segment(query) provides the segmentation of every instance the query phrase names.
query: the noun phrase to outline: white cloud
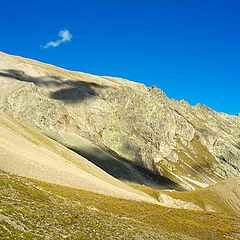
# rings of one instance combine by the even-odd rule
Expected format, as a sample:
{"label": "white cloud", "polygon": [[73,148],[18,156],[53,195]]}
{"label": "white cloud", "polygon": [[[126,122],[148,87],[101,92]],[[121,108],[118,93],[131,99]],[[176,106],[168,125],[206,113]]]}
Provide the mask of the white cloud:
{"label": "white cloud", "polygon": [[72,37],[72,36],[69,30],[66,29],[61,31],[58,34],[58,36],[61,38],[56,41],[51,41],[44,45],[43,48],[45,48],[45,49],[50,47],[54,47],[54,48],[59,46],[61,44],[66,42],[71,41]]}

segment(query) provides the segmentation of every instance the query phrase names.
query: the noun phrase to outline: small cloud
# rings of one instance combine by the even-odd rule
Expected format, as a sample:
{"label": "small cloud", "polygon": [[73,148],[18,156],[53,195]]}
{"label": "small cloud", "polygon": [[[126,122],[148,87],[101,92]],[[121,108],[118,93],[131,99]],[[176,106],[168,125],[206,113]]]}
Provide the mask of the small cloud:
{"label": "small cloud", "polygon": [[46,49],[50,47],[54,47],[54,48],[59,46],[61,44],[66,42],[71,41],[72,37],[72,35],[69,30],[66,29],[61,31],[58,34],[58,36],[61,38],[56,41],[51,41],[45,44],[45,45],[42,47]]}

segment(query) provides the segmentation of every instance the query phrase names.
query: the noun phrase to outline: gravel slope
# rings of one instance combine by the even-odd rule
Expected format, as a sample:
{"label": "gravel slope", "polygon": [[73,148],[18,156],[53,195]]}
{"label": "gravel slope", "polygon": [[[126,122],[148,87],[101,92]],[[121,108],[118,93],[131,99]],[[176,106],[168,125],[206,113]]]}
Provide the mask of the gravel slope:
{"label": "gravel slope", "polygon": [[[118,78],[98,76],[80,72],[70,71],[33,60],[6,54],[0,52],[0,109],[12,116],[17,117],[24,123],[37,129],[46,134],[53,130],[59,133],[70,133],[82,137],[111,155],[129,162],[146,169],[157,175],[165,177],[180,185],[187,190],[193,190],[212,185],[220,181],[240,175],[240,117],[217,112],[210,108],[199,104],[192,106],[184,101],[176,101],[168,98],[161,89],[154,87],[148,88],[142,84]],[[79,144],[77,140],[73,145]]]}
{"label": "gravel slope", "polygon": [[0,113],[0,169],[22,176],[24,176],[62,185],[84,189],[103,194],[109,195],[126,199],[139,200],[151,202],[157,202],[147,195],[130,187],[109,175],[90,162],[66,148],[43,135],[34,130],[27,127],[16,120],[11,119],[11,118],[3,113]]}

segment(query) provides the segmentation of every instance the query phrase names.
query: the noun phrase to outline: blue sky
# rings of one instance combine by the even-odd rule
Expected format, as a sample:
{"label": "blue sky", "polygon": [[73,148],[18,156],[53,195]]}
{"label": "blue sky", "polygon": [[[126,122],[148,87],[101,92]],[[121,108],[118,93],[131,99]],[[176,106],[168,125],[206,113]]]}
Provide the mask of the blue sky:
{"label": "blue sky", "polygon": [[[205,0],[123,0],[119,1],[109,0],[76,0],[48,1],[44,0],[38,1],[16,1],[1,1],[1,12],[0,19],[1,25],[0,50],[11,54],[24,56],[63,67],[68,69],[81,71],[99,75],[117,76],[144,83],[148,86],[156,85],[165,91],[169,97],[177,99],[184,99],[193,104],[199,102],[220,111],[236,115],[240,110],[240,1],[228,0],[223,1]],[[71,35],[58,36],[59,32],[67,29]],[[61,42],[51,43],[48,47],[47,42],[53,42],[57,40]]]}

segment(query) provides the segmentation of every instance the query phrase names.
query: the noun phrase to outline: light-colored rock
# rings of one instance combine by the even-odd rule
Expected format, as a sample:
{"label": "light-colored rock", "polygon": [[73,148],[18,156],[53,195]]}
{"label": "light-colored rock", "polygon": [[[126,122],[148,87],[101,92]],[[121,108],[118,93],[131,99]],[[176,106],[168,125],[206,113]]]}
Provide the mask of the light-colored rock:
{"label": "light-colored rock", "polygon": [[84,158],[63,146],[45,136],[13,119],[5,114],[0,113],[0,169],[12,173],[22,176],[71,187],[83,189],[97,193],[108,195],[121,198],[142,201],[154,203],[158,202],[146,194],[132,188],[120,181],[114,178]]}
{"label": "light-colored rock", "polygon": [[175,208],[179,208],[191,210],[204,210],[195,204],[191,202],[184,201],[179,199],[175,199],[170,196],[166,194],[160,194],[158,198],[159,201],[162,206],[170,207]]}
{"label": "light-colored rock", "polygon": [[148,169],[155,173],[169,178],[188,189],[193,189],[210,185],[224,179],[239,175],[240,171],[240,119],[236,116],[219,113],[202,105],[190,106],[186,101],[177,101],[170,99],[157,87],[148,88],[142,84],[118,78],[102,77],[84,73],[69,71],[46,64],[23,58],[0,53],[0,110],[18,118],[25,123],[40,130],[46,134],[52,130],[75,134],[86,139],[116,157],[121,158]]}

